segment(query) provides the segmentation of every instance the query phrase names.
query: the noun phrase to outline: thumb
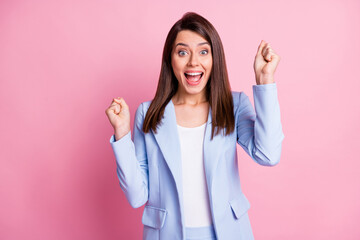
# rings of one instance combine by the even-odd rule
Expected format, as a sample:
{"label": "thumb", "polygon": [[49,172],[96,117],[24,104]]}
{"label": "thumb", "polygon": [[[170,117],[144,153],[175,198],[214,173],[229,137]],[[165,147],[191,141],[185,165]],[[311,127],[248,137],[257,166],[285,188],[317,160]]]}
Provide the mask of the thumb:
{"label": "thumb", "polygon": [[120,107],[121,106],[117,105],[115,107],[115,114],[119,114],[120,112]]}

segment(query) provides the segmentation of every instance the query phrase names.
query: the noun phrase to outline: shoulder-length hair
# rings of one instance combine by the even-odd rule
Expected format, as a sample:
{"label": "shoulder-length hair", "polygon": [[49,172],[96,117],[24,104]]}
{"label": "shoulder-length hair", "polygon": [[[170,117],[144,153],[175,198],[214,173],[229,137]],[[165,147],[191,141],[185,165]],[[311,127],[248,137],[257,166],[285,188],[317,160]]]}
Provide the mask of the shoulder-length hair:
{"label": "shoulder-length hair", "polygon": [[220,37],[212,24],[205,18],[193,12],[187,12],[183,17],[174,24],[167,35],[163,51],[161,69],[157,88],[155,96],[150,105],[144,120],[143,127],[143,132],[147,133],[151,130],[156,133],[157,126],[161,123],[165,108],[178,89],[178,81],[174,75],[171,63],[171,56],[175,41],[178,33],[183,30],[190,30],[199,34],[210,43],[213,61],[213,67],[208,81],[206,87],[206,96],[212,111],[212,130],[211,139],[222,130],[228,135],[233,132],[235,123],[233,109],[233,101],[228,76],[223,47]]}

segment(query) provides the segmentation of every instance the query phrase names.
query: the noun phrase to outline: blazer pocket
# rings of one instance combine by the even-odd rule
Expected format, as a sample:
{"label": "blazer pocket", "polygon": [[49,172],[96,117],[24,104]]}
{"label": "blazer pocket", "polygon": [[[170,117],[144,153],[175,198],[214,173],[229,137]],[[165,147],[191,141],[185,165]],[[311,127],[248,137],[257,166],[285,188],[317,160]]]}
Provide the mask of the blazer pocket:
{"label": "blazer pocket", "polygon": [[249,210],[250,206],[250,204],[248,200],[245,196],[244,194],[240,194],[242,195],[238,198],[234,199],[230,201],[229,202],[234,215],[236,219],[238,219]]}
{"label": "blazer pocket", "polygon": [[145,206],[142,218],[142,223],[147,226],[157,229],[159,229],[163,227],[167,213],[167,211],[168,210],[155,207],[149,205],[145,205]]}

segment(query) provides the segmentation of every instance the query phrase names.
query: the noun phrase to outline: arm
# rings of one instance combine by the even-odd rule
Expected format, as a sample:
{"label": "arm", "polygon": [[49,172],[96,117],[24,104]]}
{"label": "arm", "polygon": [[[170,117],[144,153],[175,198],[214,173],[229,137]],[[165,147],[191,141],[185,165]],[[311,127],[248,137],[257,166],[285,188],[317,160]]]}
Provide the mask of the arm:
{"label": "arm", "polygon": [[123,190],[128,201],[133,208],[138,208],[147,202],[148,198],[148,165],[145,142],[144,134],[142,131],[142,127],[144,118],[143,114],[142,103],[138,108],[135,115],[133,142],[131,139],[131,131],[117,141],[115,139],[115,135],[111,136],[110,142],[116,159],[117,167],[117,174],[120,184],[121,189]]}
{"label": "arm", "polygon": [[239,93],[239,106],[236,112],[237,126],[236,125],[237,137],[237,141],[240,145],[254,161],[261,165],[268,166],[275,166],[280,160],[282,142],[284,138],[280,117],[280,109],[277,97],[277,90],[276,83],[270,83],[272,84],[254,85],[253,88],[255,112],[247,96],[243,93]]}

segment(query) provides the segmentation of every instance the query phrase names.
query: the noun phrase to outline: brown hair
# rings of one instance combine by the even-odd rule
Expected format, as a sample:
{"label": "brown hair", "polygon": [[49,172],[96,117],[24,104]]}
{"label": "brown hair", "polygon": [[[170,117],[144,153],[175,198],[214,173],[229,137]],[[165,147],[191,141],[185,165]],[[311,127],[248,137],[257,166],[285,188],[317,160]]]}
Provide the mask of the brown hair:
{"label": "brown hair", "polygon": [[210,77],[206,86],[206,93],[212,112],[212,130],[211,139],[222,130],[228,135],[233,132],[235,123],[233,109],[233,101],[228,76],[223,47],[220,37],[211,23],[203,17],[193,12],[187,12],[183,17],[174,24],[167,35],[163,51],[161,69],[157,88],[155,96],[150,105],[144,120],[143,127],[143,132],[148,133],[151,128],[156,134],[156,129],[163,116],[165,108],[168,103],[175,94],[178,88],[178,82],[173,72],[171,64],[171,55],[174,43],[179,32],[183,30],[190,30],[199,34],[210,43],[213,60],[213,65]]}

